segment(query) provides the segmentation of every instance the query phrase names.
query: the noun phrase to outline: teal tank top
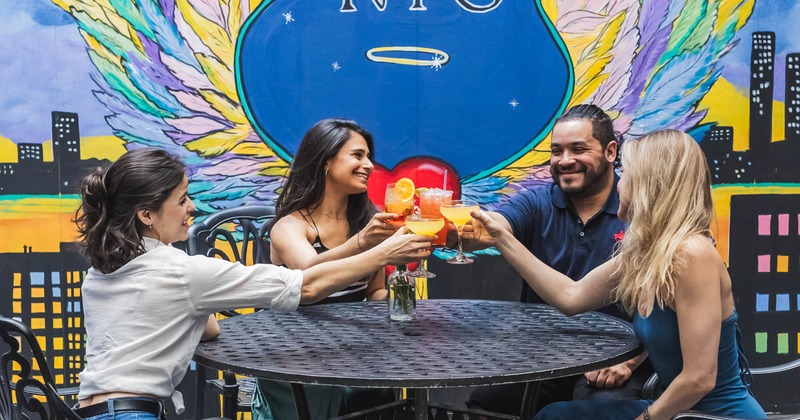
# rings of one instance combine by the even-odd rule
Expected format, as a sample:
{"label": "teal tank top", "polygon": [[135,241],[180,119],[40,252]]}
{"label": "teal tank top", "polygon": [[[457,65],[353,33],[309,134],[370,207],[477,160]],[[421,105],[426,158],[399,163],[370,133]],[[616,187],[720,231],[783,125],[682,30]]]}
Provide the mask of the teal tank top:
{"label": "teal tank top", "polygon": [[[746,361],[739,345],[737,335],[738,328],[737,324],[738,316],[735,310],[732,315],[721,323],[721,333],[719,346],[717,380],[714,389],[701,399],[692,409],[705,412],[749,419],[766,418],[766,414],[750,393],[743,380],[743,375],[749,374]],[[646,319],[636,312],[633,321],[635,333],[646,349],[655,371],[664,385],[668,386],[682,370],[683,364],[677,318],[677,314],[669,307],[661,309],[655,304],[652,312]]]}

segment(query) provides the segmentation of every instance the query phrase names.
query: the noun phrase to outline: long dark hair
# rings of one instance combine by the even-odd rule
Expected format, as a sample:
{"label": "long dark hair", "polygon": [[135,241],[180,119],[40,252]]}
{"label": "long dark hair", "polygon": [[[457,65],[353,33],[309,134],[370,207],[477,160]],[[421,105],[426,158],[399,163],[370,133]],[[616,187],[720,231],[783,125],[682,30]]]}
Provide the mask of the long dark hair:
{"label": "long dark hair", "polygon": [[185,175],[185,166],[179,158],[162,150],[151,148],[142,148],[126,152],[115,162],[105,169],[98,168],[81,181],[81,204],[76,213],[75,221],[80,235],[78,242],[82,249],[82,253],[90,260],[92,267],[103,273],[111,273],[145,252],[142,233],[145,226],[136,215],[139,210],[159,211],[166,200],[174,189],[181,184]]}
{"label": "long dark hair", "polygon": [[[288,177],[276,202],[276,221],[296,211],[317,207],[323,199],[326,183],[325,166],[328,161],[336,156],[345,143],[350,139],[352,131],[359,134],[367,141],[369,159],[374,162],[374,144],[371,134],[354,121],[341,119],[325,119],[315,124],[305,135],[293,159]],[[347,217],[349,228],[348,237],[353,236],[366,225],[377,210],[368,197],[367,192],[348,196]]]}

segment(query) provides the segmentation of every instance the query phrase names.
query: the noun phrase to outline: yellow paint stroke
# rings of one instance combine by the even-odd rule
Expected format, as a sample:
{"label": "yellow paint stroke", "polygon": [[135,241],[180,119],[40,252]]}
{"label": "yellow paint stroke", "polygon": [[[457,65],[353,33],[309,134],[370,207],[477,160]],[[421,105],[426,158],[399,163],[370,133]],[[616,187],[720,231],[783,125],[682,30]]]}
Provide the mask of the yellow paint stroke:
{"label": "yellow paint stroke", "polygon": [[713,189],[713,195],[716,213],[711,228],[713,236],[716,241],[717,250],[721,255],[726,264],[728,264],[729,252],[730,228],[730,209],[731,197],[742,195],[764,195],[771,194],[790,195],[800,194],[800,185],[771,185],[767,184],[763,185],[753,184],[755,185],[732,185],[718,186]]}
{"label": "yellow paint stroke", "polygon": [[47,140],[43,142],[42,143],[42,158],[44,162],[53,162],[53,157],[52,140]]}
{"label": "yellow paint stroke", "polygon": [[121,138],[111,135],[105,136],[81,137],[81,159],[84,160],[93,158],[100,159],[107,159],[111,161],[116,161],[120,156],[126,152],[125,143]]}
{"label": "yellow paint stroke", "polygon": [[34,196],[8,195],[0,197],[0,232],[3,232],[3,241],[0,241],[0,253],[16,253],[23,252],[25,246],[32,247],[33,252],[59,252],[59,242],[74,242],[77,235],[77,231],[72,220],[80,202],[78,196]]}
{"label": "yellow paint stroke", "polygon": [[[81,138],[81,159],[85,160],[93,158],[114,161],[126,152],[125,143],[122,139],[112,135],[104,136],[90,136]],[[18,149],[16,144],[11,140],[0,135],[0,163],[18,163]],[[53,162],[52,140],[47,140],[42,143],[44,162]]]}
{"label": "yellow paint stroke", "polygon": [[17,147],[15,143],[6,137],[0,135],[0,163],[18,163],[18,156]]}
{"label": "yellow paint stroke", "polygon": [[[721,77],[712,87],[701,101],[698,108],[708,110],[707,115],[701,123],[716,123],[720,125],[733,127],[734,133],[733,150],[738,151],[749,150],[749,98],[748,87],[738,87]],[[785,116],[784,102],[773,101],[772,134],[773,141],[779,141],[785,138],[784,126]]]}

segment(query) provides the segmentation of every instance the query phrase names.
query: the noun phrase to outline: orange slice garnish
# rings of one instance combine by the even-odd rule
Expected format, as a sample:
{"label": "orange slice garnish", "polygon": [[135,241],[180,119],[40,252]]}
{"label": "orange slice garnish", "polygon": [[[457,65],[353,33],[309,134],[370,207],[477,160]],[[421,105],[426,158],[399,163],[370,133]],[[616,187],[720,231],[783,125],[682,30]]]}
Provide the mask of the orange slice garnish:
{"label": "orange slice garnish", "polygon": [[408,178],[400,178],[395,184],[394,189],[395,193],[399,199],[404,202],[414,199],[415,186],[412,180]]}

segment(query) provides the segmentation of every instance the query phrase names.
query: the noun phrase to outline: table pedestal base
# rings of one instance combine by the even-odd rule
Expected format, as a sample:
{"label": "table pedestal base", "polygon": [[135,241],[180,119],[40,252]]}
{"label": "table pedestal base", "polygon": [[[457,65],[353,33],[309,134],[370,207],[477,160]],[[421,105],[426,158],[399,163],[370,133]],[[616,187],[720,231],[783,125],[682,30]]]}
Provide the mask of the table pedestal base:
{"label": "table pedestal base", "polygon": [[487,420],[520,420],[521,417],[471,409],[464,409],[445,406],[428,405],[428,389],[408,389],[409,398],[404,399],[396,402],[375,407],[368,410],[352,413],[331,419],[329,420],[365,420],[379,418],[387,418],[399,420],[430,420],[436,418],[447,418],[455,420],[465,420],[473,418],[481,418]]}
{"label": "table pedestal base", "polygon": [[414,402],[415,420],[428,420],[428,389],[414,389]]}

